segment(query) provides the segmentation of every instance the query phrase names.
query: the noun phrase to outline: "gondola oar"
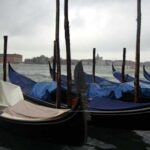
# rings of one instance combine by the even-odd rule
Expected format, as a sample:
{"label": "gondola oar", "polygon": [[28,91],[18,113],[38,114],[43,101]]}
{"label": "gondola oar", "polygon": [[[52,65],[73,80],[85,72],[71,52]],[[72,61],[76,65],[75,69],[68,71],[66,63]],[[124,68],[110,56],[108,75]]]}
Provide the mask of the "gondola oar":
{"label": "gondola oar", "polygon": [[4,36],[4,47],[3,60],[3,81],[7,81],[7,46],[8,36]]}
{"label": "gondola oar", "polygon": [[136,35],[137,33],[136,38],[136,50],[135,65],[135,73],[134,88],[135,96],[134,98],[135,102],[138,102],[139,98],[139,87],[140,89],[139,84],[139,76],[140,60],[140,43],[141,27],[141,0],[137,0],[137,31]]}

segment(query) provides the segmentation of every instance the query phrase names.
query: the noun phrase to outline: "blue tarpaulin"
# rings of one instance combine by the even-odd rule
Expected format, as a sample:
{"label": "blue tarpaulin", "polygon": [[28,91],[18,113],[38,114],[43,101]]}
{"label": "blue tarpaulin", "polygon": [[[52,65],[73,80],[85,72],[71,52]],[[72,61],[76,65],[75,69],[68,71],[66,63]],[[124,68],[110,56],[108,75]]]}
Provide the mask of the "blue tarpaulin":
{"label": "blue tarpaulin", "polygon": [[55,90],[56,90],[57,86],[57,83],[53,81],[51,82],[42,82],[36,83],[32,89],[31,94],[31,96],[42,99],[46,99],[49,95],[49,94]]}
{"label": "blue tarpaulin", "polygon": [[[89,98],[93,98],[98,96],[99,97],[111,97],[111,99],[113,95],[113,98],[118,99],[122,98],[124,93],[129,93],[133,94],[134,92],[134,82],[126,82],[124,83],[117,84],[110,86],[105,86],[105,87],[95,83],[89,84],[88,87],[87,95]],[[146,97],[150,97],[150,84],[144,83],[145,82],[140,82],[140,93],[141,95]]]}

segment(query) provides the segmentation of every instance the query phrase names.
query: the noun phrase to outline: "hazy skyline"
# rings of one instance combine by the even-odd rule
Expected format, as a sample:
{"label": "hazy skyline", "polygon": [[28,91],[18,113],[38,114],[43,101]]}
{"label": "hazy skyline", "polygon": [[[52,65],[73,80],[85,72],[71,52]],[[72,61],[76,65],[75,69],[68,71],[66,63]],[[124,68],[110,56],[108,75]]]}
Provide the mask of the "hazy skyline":
{"label": "hazy skyline", "polygon": [[[128,48],[127,49],[126,59],[135,61],[135,54],[136,36],[137,24],[136,20],[137,16],[137,0],[69,0],[69,13],[70,29],[71,51],[72,58],[79,59],[92,58],[92,49],[96,47],[96,52],[105,59],[122,59],[122,52],[124,47]],[[46,55],[44,56],[51,57],[53,54],[53,42],[55,38],[55,0],[0,0],[0,16],[1,20],[0,27],[0,45],[1,53],[3,53],[3,36],[8,34],[8,53],[18,53],[22,54],[26,58],[31,58],[35,56]],[[141,37],[141,61],[150,61],[150,54],[149,50],[150,44],[150,32],[149,28],[150,24],[150,0],[142,0],[142,14]],[[60,29],[60,43],[61,57],[65,58],[66,54],[64,36],[64,17],[63,6],[64,0],[60,0],[61,4]]]}

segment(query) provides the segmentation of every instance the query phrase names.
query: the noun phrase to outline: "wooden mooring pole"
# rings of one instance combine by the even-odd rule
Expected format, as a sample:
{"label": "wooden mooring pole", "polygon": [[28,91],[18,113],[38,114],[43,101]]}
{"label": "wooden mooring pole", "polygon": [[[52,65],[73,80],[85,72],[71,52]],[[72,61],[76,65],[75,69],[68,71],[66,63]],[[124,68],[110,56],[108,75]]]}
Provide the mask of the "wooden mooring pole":
{"label": "wooden mooring pole", "polygon": [[8,36],[4,36],[4,46],[3,59],[3,81],[7,81],[7,48]]}
{"label": "wooden mooring pole", "polygon": [[54,44],[53,55],[53,73],[52,71],[53,80],[56,81],[56,50],[57,52],[56,47],[56,40],[54,40]]}
{"label": "wooden mooring pole", "polygon": [[95,58],[96,48],[93,48],[93,65],[92,69],[93,81],[95,84],[95,68],[96,62]]}
{"label": "wooden mooring pole", "polygon": [[71,96],[72,90],[72,80],[71,65],[71,57],[70,42],[70,36],[69,25],[68,10],[68,0],[65,0],[64,5],[64,25],[65,33],[66,49],[66,55],[67,59],[66,57],[67,63],[67,99],[68,107],[71,107],[71,100],[72,94]]}
{"label": "wooden mooring pole", "polygon": [[125,71],[126,57],[126,48],[123,48],[123,56],[122,69],[122,83],[124,83],[126,79],[125,78]]}
{"label": "wooden mooring pole", "polygon": [[59,38],[59,26],[60,10],[60,1],[58,0],[56,0],[56,41],[55,39],[56,45],[56,54],[57,70],[57,80],[56,78],[57,82],[57,86],[56,97],[56,108],[60,108],[61,102],[60,103],[61,95],[61,72],[60,57],[60,53]]}
{"label": "wooden mooring pole", "polygon": [[135,65],[135,73],[134,88],[134,94],[135,92],[134,101],[137,102],[138,102],[139,98],[139,76],[140,60],[140,43],[141,27],[141,0],[137,0],[137,28],[136,43],[136,50]]}

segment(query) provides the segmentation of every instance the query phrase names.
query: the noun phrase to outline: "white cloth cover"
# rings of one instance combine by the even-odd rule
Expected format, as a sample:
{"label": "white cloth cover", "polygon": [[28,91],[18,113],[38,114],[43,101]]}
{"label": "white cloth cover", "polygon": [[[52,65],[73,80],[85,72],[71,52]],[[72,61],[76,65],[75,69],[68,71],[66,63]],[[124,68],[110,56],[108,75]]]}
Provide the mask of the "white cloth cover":
{"label": "white cloth cover", "polygon": [[31,121],[46,120],[48,119],[49,120],[53,119],[61,115],[62,115],[70,110],[71,109],[59,109],[43,106],[29,102],[25,100],[23,101],[21,101],[14,105],[15,106],[10,106],[4,109],[2,114],[0,115],[6,118],[21,120]]}
{"label": "white cloth cover", "polygon": [[0,105],[3,106],[12,106],[16,104],[18,102],[22,100],[24,100],[22,92],[20,87],[16,85],[12,84],[11,83],[0,80]]}

